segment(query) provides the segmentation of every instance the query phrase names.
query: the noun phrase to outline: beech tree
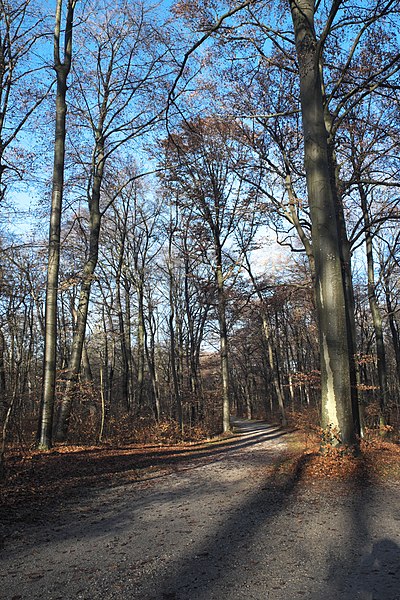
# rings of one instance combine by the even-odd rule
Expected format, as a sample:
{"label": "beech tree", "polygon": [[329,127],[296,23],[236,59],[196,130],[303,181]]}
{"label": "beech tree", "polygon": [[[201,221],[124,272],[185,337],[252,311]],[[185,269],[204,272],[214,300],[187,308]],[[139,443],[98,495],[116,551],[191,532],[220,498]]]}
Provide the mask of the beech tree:
{"label": "beech tree", "polygon": [[60,253],[61,217],[63,196],[66,128],[67,96],[67,83],[72,61],[72,42],[74,15],[77,0],[68,0],[66,8],[64,40],[63,45],[61,39],[62,34],[63,4],[62,0],[57,0],[56,9],[54,37],[54,67],[57,83],[55,117],[54,163],[53,168],[51,211],[50,220],[46,296],[45,331],[45,343],[43,367],[43,390],[38,429],[38,446],[43,449],[49,449],[52,444],[53,415],[55,398],[56,370],[57,320],[57,301]]}
{"label": "beech tree", "polygon": [[[221,2],[179,0],[172,7],[174,21],[168,21],[162,7],[121,0],[56,2],[56,32],[41,37],[48,26],[32,0],[0,1],[0,196],[11,200],[16,177],[26,183],[36,147],[23,142],[49,88],[57,87],[50,240],[28,250],[7,243],[1,249],[0,320],[0,414],[4,442],[37,421],[41,381],[36,365],[43,359],[44,373],[37,442],[43,449],[68,436],[104,440],[117,422],[133,431],[138,423],[172,420],[175,431],[185,435],[191,425],[214,422],[228,432],[230,413],[287,418],[290,410],[319,408],[326,442],[355,445],[360,432],[359,397],[369,406],[365,416],[367,426],[398,414],[400,386],[398,196],[400,165],[398,0],[335,0],[330,3],[310,0]],[[251,244],[261,224],[261,235],[273,229],[279,242],[298,255],[294,267],[274,277],[272,268],[262,273]],[[43,252],[48,247],[47,303],[44,313]],[[54,77],[42,77],[49,71],[45,56],[52,38]],[[276,261],[266,241],[264,263]],[[52,426],[55,390],[58,410],[56,428]],[[144,179],[145,171],[162,172],[162,176]]]}

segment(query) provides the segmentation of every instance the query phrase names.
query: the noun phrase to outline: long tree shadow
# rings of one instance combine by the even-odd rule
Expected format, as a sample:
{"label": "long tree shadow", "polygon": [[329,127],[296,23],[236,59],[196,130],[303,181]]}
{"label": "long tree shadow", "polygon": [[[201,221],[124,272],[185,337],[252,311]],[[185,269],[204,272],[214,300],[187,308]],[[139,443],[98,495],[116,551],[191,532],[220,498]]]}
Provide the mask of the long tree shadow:
{"label": "long tree shadow", "polygon": [[[261,528],[268,529],[291,502],[293,493],[310,457],[305,456],[298,460],[295,469],[289,474],[282,474],[278,465],[270,477],[265,478],[262,485],[247,501],[240,503],[234,512],[230,511],[219,528],[215,529],[213,533],[203,545],[198,545],[191,554],[185,556],[180,562],[168,567],[169,572],[150,589],[139,590],[138,596],[150,600],[204,600],[225,598],[230,600],[249,598],[259,598],[263,600],[269,598],[269,580],[265,578],[254,586],[254,573],[257,572],[260,577],[277,558],[276,547],[269,547],[267,538],[259,555],[257,551],[257,542],[253,539],[259,535]],[[258,595],[254,595],[254,587],[258,588]],[[282,530],[282,539],[288,533]]]}
{"label": "long tree shadow", "polygon": [[[353,482],[327,482],[317,490],[311,485],[297,487],[310,457],[303,457],[289,474],[277,466],[254,480],[254,493],[235,492],[235,485],[225,487],[233,494],[238,493],[237,502],[221,502],[221,496],[225,491],[223,477],[234,463],[235,456],[230,450],[255,446],[259,433],[253,439],[240,439],[240,445],[229,447],[226,463],[215,465],[217,476],[210,480],[203,468],[196,479],[184,473],[175,486],[166,479],[161,487],[151,485],[144,494],[134,495],[134,486],[121,488],[117,511],[113,505],[116,497],[111,494],[101,505],[93,499],[94,515],[92,506],[88,505],[86,517],[92,520],[89,527],[83,527],[76,518],[79,502],[70,506],[71,524],[39,539],[31,540],[36,552],[42,544],[50,544],[55,552],[77,539],[85,553],[93,546],[101,558],[101,572],[110,590],[117,589],[121,597],[145,600],[248,600],[283,600],[300,597],[310,600],[400,600],[398,530],[399,510],[393,515],[394,493],[370,485],[361,460],[360,472]],[[110,539],[114,539],[118,552],[133,563],[139,558],[154,565],[148,573],[127,568],[127,561],[119,564],[117,571],[107,571],[106,558]],[[274,429],[259,435],[263,440],[276,438],[281,434]],[[12,561],[18,550],[5,550]],[[208,516],[210,521],[203,524],[198,521]],[[211,459],[218,460],[218,455],[211,453]],[[123,546],[119,546],[118,537],[123,538]],[[191,514],[183,512],[191,505]],[[195,463],[187,468],[197,468]]]}
{"label": "long tree shadow", "polygon": [[[295,470],[288,474],[282,474],[279,467],[272,468],[272,474],[262,478],[262,484],[256,486],[257,490],[248,497],[239,495],[235,509],[222,514],[222,523],[213,531],[209,529],[210,537],[207,542],[197,544],[191,553],[186,553],[181,561],[167,565],[168,575],[164,570],[161,562],[155,578],[143,578],[135,584],[135,590],[129,587],[129,580],[122,566],[118,576],[118,590],[126,597],[144,600],[183,599],[234,598],[231,587],[232,570],[237,571],[240,579],[244,577],[246,568],[244,561],[249,559],[248,547],[252,544],[252,539],[263,525],[270,523],[284,510],[301,475],[307,458],[297,463]],[[213,488],[208,481],[208,489],[203,491],[200,478],[193,486],[193,477],[183,478],[181,484],[171,489],[165,484],[162,490],[150,488],[147,496],[135,499],[133,508],[128,494],[118,511],[112,509],[113,498],[108,499],[109,505],[100,507],[99,522],[92,527],[81,527],[73,517],[67,530],[54,530],[49,537],[48,529],[42,539],[31,540],[36,553],[42,546],[52,546],[56,554],[66,541],[70,543],[79,539],[86,553],[90,537],[100,555],[104,536],[111,534],[118,537],[128,530],[138,536],[146,534],[146,525],[142,520],[144,511],[149,510],[151,515],[156,515],[159,507],[169,505],[176,516],[180,506],[191,499],[195,499],[195,510],[203,501],[218,513],[218,506],[213,506],[213,498],[220,493],[219,482],[213,479]],[[6,548],[7,556],[12,560],[18,551]],[[229,470],[233,457],[221,468]],[[152,552],[156,551],[157,540],[153,540]],[[158,524],[161,528],[164,521],[169,519],[164,516]],[[108,585],[112,586],[113,573],[109,573],[110,581]],[[218,581],[217,596],[212,595]],[[184,535],[193,535],[188,524],[189,531]],[[137,556],[137,550],[133,549],[132,556]],[[25,544],[25,551],[29,551],[29,546]],[[97,518],[92,513],[90,518]],[[203,476],[207,480],[206,471]]]}
{"label": "long tree shadow", "polygon": [[[392,489],[388,486],[376,485],[370,478],[362,459],[359,463],[359,471],[356,475],[344,508],[347,518],[347,534],[343,539],[331,544],[329,567],[327,581],[323,592],[329,597],[345,600],[400,600],[400,553],[398,524],[400,519],[398,489]],[[318,595],[313,600],[317,600],[322,596]]]}
{"label": "long tree shadow", "polygon": [[[324,598],[331,600],[400,600],[400,555],[398,523],[400,517],[397,492],[370,482],[361,458],[353,481],[341,482],[325,482],[315,489],[307,490],[306,499],[300,500],[294,492],[310,457],[302,457],[293,473],[283,477],[276,468],[275,474],[266,479],[261,489],[227,515],[221,526],[216,528],[203,544],[196,545],[192,552],[168,567],[168,572],[151,587],[145,587],[138,596],[151,600],[209,600],[213,599],[240,600],[244,598],[283,600],[300,596],[313,600]],[[297,519],[307,512],[307,525],[297,526]],[[287,527],[277,532],[278,522]],[[295,549],[287,550],[292,543]]]}
{"label": "long tree shadow", "polygon": [[30,468],[14,478],[9,486],[3,486],[0,502],[0,521],[5,518],[10,522],[14,519],[33,521],[37,515],[42,520],[44,511],[58,506],[68,498],[95,492],[95,488],[101,486],[118,485],[128,481],[133,484],[135,480],[142,481],[155,478],[170,470],[187,470],[222,459],[227,453],[236,452],[256,445],[267,440],[274,440],[287,434],[286,430],[260,422],[248,424],[241,422],[240,426],[243,432],[214,444],[212,443],[183,448],[134,448],[130,447],[120,448],[113,454],[96,450],[82,451],[65,454],[56,452],[49,456],[38,455],[32,459]]}

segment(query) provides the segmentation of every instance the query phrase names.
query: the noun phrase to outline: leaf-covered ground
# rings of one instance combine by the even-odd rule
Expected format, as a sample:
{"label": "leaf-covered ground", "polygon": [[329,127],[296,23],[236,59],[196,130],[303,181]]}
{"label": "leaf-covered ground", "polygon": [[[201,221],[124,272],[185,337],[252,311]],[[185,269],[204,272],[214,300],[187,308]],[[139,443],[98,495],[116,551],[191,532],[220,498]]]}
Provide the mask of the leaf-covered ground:
{"label": "leaf-covered ground", "polygon": [[[24,513],[24,507],[29,509],[33,502],[43,505],[54,502],[58,498],[66,499],[70,495],[79,494],[92,487],[120,485],[125,482],[148,480],[166,473],[186,468],[191,464],[211,462],[230,450],[235,449],[240,440],[234,433],[231,437],[219,438],[191,443],[169,444],[134,444],[116,447],[104,446],[59,446],[48,452],[30,451],[10,451],[6,465],[6,477],[0,484],[0,516],[5,514],[9,517],[12,512]],[[356,457],[333,450],[324,455],[320,455],[317,435],[298,430],[284,432],[287,448],[277,465],[268,467],[283,476],[293,473],[300,484],[306,485],[312,482],[331,480],[357,480],[367,482],[400,481],[400,445],[375,437],[362,443],[360,455]]]}

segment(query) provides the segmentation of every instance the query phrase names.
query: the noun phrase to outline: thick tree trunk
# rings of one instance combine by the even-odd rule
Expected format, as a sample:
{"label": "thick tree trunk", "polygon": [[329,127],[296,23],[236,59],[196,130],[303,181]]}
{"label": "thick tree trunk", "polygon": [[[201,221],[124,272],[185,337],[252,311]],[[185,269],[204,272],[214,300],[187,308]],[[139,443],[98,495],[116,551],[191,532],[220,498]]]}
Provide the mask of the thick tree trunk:
{"label": "thick tree trunk", "polygon": [[57,300],[60,254],[60,239],[62,200],[63,194],[67,104],[66,106],[67,80],[71,65],[73,16],[76,0],[68,0],[65,36],[64,63],[60,57],[60,43],[62,0],[58,0],[56,10],[56,22],[54,38],[54,56],[57,81],[55,138],[52,191],[51,212],[49,232],[49,240],[45,318],[45,340],[43,370],[43,387],[37,437],[38,441],[38,447],[45,450],[50,448],[52,444],[53,417],[55,397],[56,375],[57,316]]}
{"label": "thick tree trunk", "polygon": [[312,225],[312,241],[315,264],[315,284],[321,360],[321,381],[322,425],[330,442],[336,444],[348,444],[352,445],[356,443],[353,418],[351,384],[351,360],[349,354],[345,291],[344,291],[335,202],[332,193],[326,130],[324,118],[323,102],[319,72],[319,53],[314,30],[314,0],[291,0],[290,4],[295,33],[296,47],[300,73],[300,84],[301,106],[304,136],[304,156],[308,195]]}
{"label": "thick tree trunk", "polygon": [[[356,333],[354,293],[352,279],[351,256],[351,249],[347,234],[339,176],[339,170],[334,149],[334,142],[331,138],[328,147],[328,152],[331,177],[331,187],[336,209],[336,215],[338,230],[338,237],[341,260],[344,291],[346,307],[347,338],[350,363],[350,371],[353,415],[355,435],[362,436],[364,431],[364,411],[359,401],[358,386],[360,382],[360,377],[358,365],[356,360],[357,338]],[[325,115],[325,120],[329,134],[331,133],[331,122],[330,115]]]}

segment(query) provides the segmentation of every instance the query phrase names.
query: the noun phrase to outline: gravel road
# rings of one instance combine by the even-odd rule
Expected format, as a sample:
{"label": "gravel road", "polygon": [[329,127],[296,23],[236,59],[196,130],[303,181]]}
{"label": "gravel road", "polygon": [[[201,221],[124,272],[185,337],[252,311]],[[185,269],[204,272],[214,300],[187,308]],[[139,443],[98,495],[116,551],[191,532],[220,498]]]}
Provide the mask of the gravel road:
{"label": "gravel road", "polygon": [[146,600],[290,600],[300,598],[312,600],[400,600],[400,498],[398,485],[359,487],[337,482],[300,486],[294,480],[271,483],[271,469],[285,454],[285,435],[275,427],[258,422],[236,422],[241,434],[234,446],[215,457],[187,464],[171,474],[153,472],[149,480],[108,488],[96,488],[59,506],[51,513],[38,514],[32,505],[32,523],[5,523],[5,536],[1,550],[0,597],[9,600],[135,599]]}

